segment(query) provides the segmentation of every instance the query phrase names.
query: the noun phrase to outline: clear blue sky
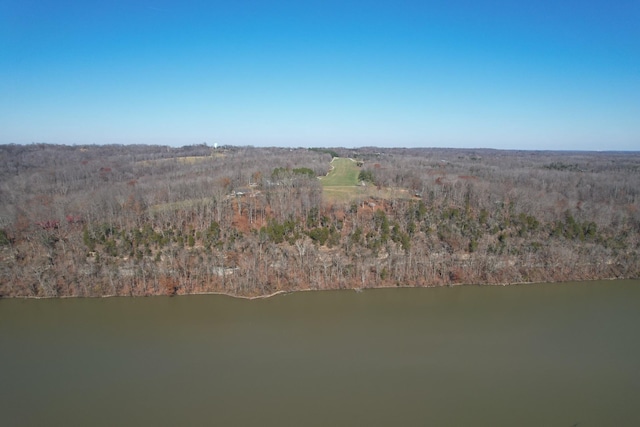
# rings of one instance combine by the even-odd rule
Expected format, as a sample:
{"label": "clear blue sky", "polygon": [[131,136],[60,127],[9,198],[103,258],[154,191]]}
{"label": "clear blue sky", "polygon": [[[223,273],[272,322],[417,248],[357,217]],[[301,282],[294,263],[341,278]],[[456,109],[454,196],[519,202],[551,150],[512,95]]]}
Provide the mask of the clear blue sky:
{"label": "clear blue sky", "polygon": [[431,146],[533,149],[640,150],[640,0],[526,1],[374,1],[95,1],[0,0],[0,143],[107,143],[214,144],[302,146]]}

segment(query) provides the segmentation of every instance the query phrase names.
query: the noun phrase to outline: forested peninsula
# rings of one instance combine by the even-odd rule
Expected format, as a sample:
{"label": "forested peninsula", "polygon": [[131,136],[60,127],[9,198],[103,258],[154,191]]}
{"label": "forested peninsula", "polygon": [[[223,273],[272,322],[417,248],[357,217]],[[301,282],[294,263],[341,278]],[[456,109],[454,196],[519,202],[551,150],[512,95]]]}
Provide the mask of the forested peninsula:
{"label": "forested peninsula", "polygon": [[640,152],[558,152],[425,148],[271,148],[196,145],[177,148],[145,145],[0,145],[0,297],[134,296],[187,294],[213,292],[252,297],[299,290],[467,284],[501,284],[613,278],[638,278],[640,271]]}

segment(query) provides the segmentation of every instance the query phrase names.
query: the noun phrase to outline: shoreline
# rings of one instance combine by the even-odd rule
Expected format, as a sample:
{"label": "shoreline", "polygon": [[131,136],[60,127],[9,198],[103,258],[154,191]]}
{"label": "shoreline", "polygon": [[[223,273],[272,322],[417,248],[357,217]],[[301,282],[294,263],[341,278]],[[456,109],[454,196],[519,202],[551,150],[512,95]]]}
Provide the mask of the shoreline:
{"label": "shoreline", "polygon": [[328,289],[313,289],[309,288],[292,290],[280,290],[269,294],[252,296],[232,294],[233,293],[210,291],[212,292],[199,292],[171,295],[161,294],[139,295],[113,295],[91,296],[54,296],[50,297],[44,296],[0,296],[0,300],[4,299],[19,300],[38,300],[61,299],[82,299],[135,298],[168,297],[168,298],[209,295],[215,295],[228,297],[247,301],[271,299],[280,295],[284,295],[305,292],[348,291],[359,293],[369,290],[394,289],[422,289],[441,288],[464,287],[480,286],[481,287],[505,287],[523,285],[582,283],[602,281],[640,280],[640,278],[630,278],[608,277],[609,278],[584,279],[549,282],[524,282],[502,283],[484,283],[480,284],[464,283],[460,283],[432,286],[383,286],[360,288]]}

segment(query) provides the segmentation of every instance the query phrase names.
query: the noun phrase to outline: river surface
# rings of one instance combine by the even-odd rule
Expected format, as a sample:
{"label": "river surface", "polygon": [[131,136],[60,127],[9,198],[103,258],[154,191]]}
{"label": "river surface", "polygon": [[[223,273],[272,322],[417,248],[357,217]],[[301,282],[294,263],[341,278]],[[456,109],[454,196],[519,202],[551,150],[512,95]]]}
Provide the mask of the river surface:
{"label": "river surface", "polygon": [[33,300],[0,300],[0,426],[154,426],[199,425],[244,426],[636,426],[640,425],[640,280],[488,287],[470,286],[448,288],[313,292],[304,292],[251,301],[215,295],[175,297]]}

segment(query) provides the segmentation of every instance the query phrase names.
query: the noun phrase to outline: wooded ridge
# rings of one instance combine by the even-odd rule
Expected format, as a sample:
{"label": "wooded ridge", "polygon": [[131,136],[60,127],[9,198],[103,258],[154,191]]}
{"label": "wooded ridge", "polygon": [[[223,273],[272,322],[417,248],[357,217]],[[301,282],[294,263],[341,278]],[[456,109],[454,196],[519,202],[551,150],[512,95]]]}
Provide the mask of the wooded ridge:
{"label": "wooded ridge", "polygon": [[73,146],[36,144],[0,146],[0,297],[38,297],[185,294],[214,291],[246,297],[305,289],[337,289],[394,286],[438,286],[461,283],[490,284],[638,277],[640,270],[640,152],[546,152],[424,148],[270,148],[195,145],[177,148],[142,145]]}

